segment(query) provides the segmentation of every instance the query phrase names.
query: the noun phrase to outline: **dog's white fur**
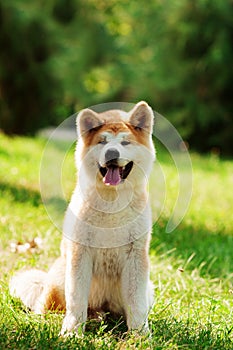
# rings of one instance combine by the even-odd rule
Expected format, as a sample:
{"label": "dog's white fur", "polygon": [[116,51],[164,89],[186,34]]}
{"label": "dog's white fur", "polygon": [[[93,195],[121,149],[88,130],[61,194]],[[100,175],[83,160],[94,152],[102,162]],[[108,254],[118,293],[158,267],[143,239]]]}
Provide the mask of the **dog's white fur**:
{"label": "dog's white fur", "polygon": [[[155,152],[151,136],[153,124],[153,113],[150,107],[144,102],[140,102],[128,113],[121,111],[109,111],[99,114],[87,109],[82,111],[77,118],[77,126],[79,137],[76,152],[76,162],[79,174],[78,182],[65,216],[63,238],[61,246],[61,257],[57,259],[48,273],[36,270],[20,272],[11,279],[10,288],[12,295],[20,297],[24,304],[37,313],[43,313],[52,308],[66,309],[66,314],[63,322],[62,333],[83,331],[88,314],[107,310],[125,317],[129,329],[149,330],[147,317],[153,301],[153,288],[149,278],[149,261],[148,254],[151,225],[151,216],[147,190],[147,182],[154,158]],[[126,180],[115,187],[104,184],[98,166],[105,166],[105,157],[107,150],[113,148],[119,152],[118,165],[123,168],[129,161],[133,161],[133,167]],[[95,133],[95,137],[101,137],[105,139],[104,144],[94,142],[91,133]],[[130,142],[125,146],[123,142],[129,136]],[[110,128],[116,121],[116,131]]]}

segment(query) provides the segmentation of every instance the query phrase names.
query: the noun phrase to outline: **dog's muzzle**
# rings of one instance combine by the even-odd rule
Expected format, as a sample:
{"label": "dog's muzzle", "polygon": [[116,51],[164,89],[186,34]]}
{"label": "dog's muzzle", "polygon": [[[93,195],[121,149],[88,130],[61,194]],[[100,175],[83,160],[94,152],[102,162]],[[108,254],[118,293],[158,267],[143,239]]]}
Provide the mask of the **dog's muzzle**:
{"label": "dog's muzzle", "polygon": [[133,162],[132,161],[128,162],[125,166],[120,166],[119,164],[120,154],[118,150],[113,148],[111,148],[106,151],[105,158],[105,166],[103,166],[103,167],[99,165],[99,169],[102,176],[103,176],[103,180],[104,184],[109,185],[115,186],[123,182],[128,176],[131,171],[133,166]]}

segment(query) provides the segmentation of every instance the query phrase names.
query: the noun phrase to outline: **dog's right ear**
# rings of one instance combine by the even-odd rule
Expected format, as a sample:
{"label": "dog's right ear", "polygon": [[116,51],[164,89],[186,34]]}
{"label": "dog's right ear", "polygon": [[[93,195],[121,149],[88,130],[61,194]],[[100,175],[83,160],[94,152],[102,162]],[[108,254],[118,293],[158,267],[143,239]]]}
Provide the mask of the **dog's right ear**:
{"label": "dog's right ear", "polygon": [[86,134],[101,126],[103,124],[102,123],[98,115],[99,114],[95,112],[90,109],[83,109],[78,115],[76,120],[78,136],[82,136]]}
{"label": "dog's right ear", "polygon": [[141,131],[152,133],[154,116],[153,112],[151,108],[145,101],[140,101],[142,102],[137,103],[133,109],[132,108],[131,114],[129,120],[130,123],[136,130]]}

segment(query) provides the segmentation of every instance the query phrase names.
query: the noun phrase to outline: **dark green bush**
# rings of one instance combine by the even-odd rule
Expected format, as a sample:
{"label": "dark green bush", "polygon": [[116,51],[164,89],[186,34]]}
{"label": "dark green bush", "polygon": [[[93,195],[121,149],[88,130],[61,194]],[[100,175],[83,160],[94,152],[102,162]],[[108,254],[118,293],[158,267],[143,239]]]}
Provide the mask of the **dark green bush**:
{"label": "dark green bush", "polygon": [[62,89],[54,71],[53,63],[52,59],[56,52],[56,46],[53,33],[46,21],[46,17],[35,7],[23,5],[24,1],[18,2],[10,1],[8,2],[0,1],[0,87],[1,91],[0,98],[0,105],[1,111],[0,122],[0,126],[6,133],[30,134],[44,126],[57,123],[57,112]]}

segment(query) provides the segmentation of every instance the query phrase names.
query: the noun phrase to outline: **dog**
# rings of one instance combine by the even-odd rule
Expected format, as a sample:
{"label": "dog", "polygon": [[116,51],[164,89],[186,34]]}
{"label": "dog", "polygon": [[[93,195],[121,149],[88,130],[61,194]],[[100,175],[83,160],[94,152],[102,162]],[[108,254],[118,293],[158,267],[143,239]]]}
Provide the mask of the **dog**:
{"label": "dog", "polygon": [[152,139],[153,122],[154,118],[152,110],[146,102],[140,101],[128,112],[120,110],[110,110],[100,113],[87,109],[82,110],[77,117],[77,127],[78,139],[75,155],[75,159],[78,172],[78,180],[64,219],[61,255],[55,262],[48,273],[34,269],[20,272],[11,278],[10,285],[10,291],[13,296],[19,297],[28,308],[38,314],[42,314],[49,310],[65,310],[61,334],[83,333],[85,329],[85,323],[88,318],[103,312],[109,312],[115,315],[121,315],[125,318],[128,329],[149,332],[148,323],[148,315],[153,303],[153,286],[149,276],[149,256],[148,252],[151,232],[151,212],[148,197],[148,179],[155,157],[155,151]]}

